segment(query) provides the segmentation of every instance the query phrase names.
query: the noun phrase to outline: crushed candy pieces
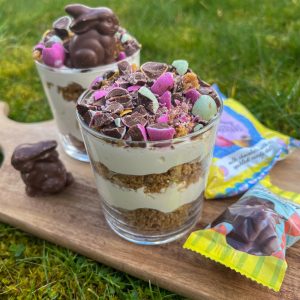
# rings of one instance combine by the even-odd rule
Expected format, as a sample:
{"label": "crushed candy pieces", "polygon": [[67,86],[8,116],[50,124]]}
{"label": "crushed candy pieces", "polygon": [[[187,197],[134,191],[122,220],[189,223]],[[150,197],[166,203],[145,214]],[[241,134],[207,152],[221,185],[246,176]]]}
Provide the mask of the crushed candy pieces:
{"label": "crushed candy pieces", "polygon": [[218,110],[215,100],[211,97],[207,95],[202,95],[194,104],[192,110],[193,115],[201,117],[202,119],[206,121],[210,120],[213,116],[215,116]]}
{"label": "crushed candy pieces", "polygon": [[187,99],[191,100],[191,101],[193,104],[199,99],[201,94],[200,94],[199,90],[198,92],[195,88],[193,88],[188,90],[184,93]]}
{"label": "crushed candy pieces", "polygon": [[169,109],[171,108],[172,104],[171,105],[172,95],[170,91],[165,91],[159,98],[159,102],[164,105]]}
{"label": "crushed candy pieces", "polygon": [[150,140],[153,141],[168,140],[173,138],[175,133],[176,132],[174,128],[165,123],[158,123],[149,126],[148,125],[146,129]]}
{"label": "crushed candy pieces", "polygon": [[166,72],[156,79],[156,80],[152,86],[151,89],[152,92],[160,96],[165,92],[168,90],[172,89],[172,88],[174,84],[173,73],[169,72]]}
{"label": "crushed candy pieces", "polygon": [[53,43],[51,47],[44,47],[44,49],[42,51],[42,59],[46,65],[57,68],[61,68],[59,67],[63,66],[65,57],[65,52],[64,48],[61,43]]}
{"label": "crushed candy pieces", "polygon": [[153,113],[156,113],[159,107],[159,104],[157,99],[153,93],[147,87],[143,86],[138,91],[139,94],[142,95],[144,100],[145,106],[146,107]]}
{"label": "crushed candy pieces", "polygon": [[189,64],[188,63],[186,60],[176,60],[172,62],[172,66],[176,68],[176,72],[180,75],[184,75],[187,72]]}
{"label": "crushed candy pieces", "polygon": [[[84,99],[80,99],[77,105],[78,111],[82,118],[91,128],[108,136],[121,139],[140,142],[169,140],[170,139],[184,137],[206,126],[218,112],[220,100],[214,90],[200,79],[188,67],[188,63],[179,59],[171,65],[158,62],[146,62],[141,67],[131,66],[125,61],[118,62],[118,72],[108,72],[101,77],[96,78],[91,86],[87,95]],[[200,92],[204,89],[205,95]],[[185,83],[189,88],[184,88]]]}
{"label": "crushed candy pieces", "polygon": [[152,62],[146,62],[141,66],[141,70],[149,79],[154,80],[161,76],[163,74],[168,70],[168,65],[164,63]]}

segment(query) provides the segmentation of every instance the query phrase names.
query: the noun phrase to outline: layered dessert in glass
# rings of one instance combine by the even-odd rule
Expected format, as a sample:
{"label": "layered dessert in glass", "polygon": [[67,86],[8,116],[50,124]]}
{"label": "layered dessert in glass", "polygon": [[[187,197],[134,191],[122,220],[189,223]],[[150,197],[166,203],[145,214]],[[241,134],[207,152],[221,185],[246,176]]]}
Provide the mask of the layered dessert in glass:
{"label": "layered dessert in glass", "polygon": [[140,62],[140,44],[125,29],[119,26],[119,21],[111,9],[103,7],[93,8],[78,4],[67,5],[65,9],[69,16],[64,16],[54,21],[52,28],[44,33],[41,40],[33,49],[33,56],[47,97],[57,124],[63,148],[73,158],[83,161],[88,161],[88,158],[75,114],[76,102],[83,91],[87,89],[93,80],[102,80],[101,76],[107,72],[117,70],[117,61],[125,61],[138,66]]}
{"label": "layered dessert in glass", "polygon": [[104,77],[102,81],[93,84],[80,98],[77,105],[77,115],[95,176],[97,188],[101,198],[107,222],[114,231],[127,240],[142,244],[158,244],[168,242],[180,237],[192,228],[199,219],[202,210],[203,196],[213,149],[218,121],[222,110],[222,103],[210,85],[203,81],[188,67],[188,63],[183,60],[176,60],[170,65],[157,62],[147,62],[138,69],[125,62],[118,63],[118,70]]}

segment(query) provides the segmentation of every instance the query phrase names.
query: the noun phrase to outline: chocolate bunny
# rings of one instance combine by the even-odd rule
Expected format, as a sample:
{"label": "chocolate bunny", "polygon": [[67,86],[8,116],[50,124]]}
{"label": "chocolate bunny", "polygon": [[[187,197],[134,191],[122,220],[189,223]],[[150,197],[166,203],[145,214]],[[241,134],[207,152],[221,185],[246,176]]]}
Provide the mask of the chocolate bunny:
{"label": "chocolate bunny", "polygon": [[69,28],[76,34],[71,39],[69,43],[69,53],[71,66],[75,68],[85,68],[94,67],[110,63],[114,61],[114,57],[116,46],[115,38],[114,36],[119,27],[119,22],[113,11],[105,7],[92,8],[78,4],[73,4],[65,7],[65,11],[74,18]]}
{"label": "chocolate bunny", "polygon": [[26,186],[26,193],[30,196],[41,196],[58,193],[73,182],[72,174],[67,172],[63,164],[58,157],[58,153],[55,149],[57,146],[57,141],[49,141],[44,141],[33,144],[23,144],[18,146],[13,153],[11,160],[13,167],[21,172],[21,176]]}
{"label": "chocolate bunny", "polygon": [[275,212],[275,205],[271,201],[252,196],[250,197],[246,197],[242,200],[228,207],[211,225],[212,227],[224,222],[231,224],[233,227],[232,231],[226,234],[226,240],[229,245],[238,250],[241,251],[258,256],[271,255],[278,250],[280,246],[276,230],[276,224],[278,224],[282,221],[282,217]]}

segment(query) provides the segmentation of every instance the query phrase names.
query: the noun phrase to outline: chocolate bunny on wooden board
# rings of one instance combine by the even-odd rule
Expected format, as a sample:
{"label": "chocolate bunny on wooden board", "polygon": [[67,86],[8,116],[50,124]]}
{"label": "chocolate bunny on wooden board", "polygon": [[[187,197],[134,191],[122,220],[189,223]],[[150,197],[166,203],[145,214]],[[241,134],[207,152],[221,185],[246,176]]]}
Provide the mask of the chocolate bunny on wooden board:
{"label": "chocolate bunny on wooden board", "polygon": [[11,160],[13,167],[17,170],[21,172],[21,177],[26,186],[26,193],[30,196],[43,196],[58,193],[73,182],[73,178],[71,173],[67,172],[63,164],[58,157],[58,152],[56,151],[57,143],[56,141],[51,140],[49,141],[44,141],[33,144],[23,144],[18,146],[13,153]]}
{"label": "chocolate bunny on wooden board", "polygon": [[113,11],[106,7],[92,8],[78,4],[65,6],[65,11],[74,18],[69,29],[75,34],[71,39],[68,47],[70,58],[70,63],[72,67],[79,68],[85,68],[94,67],[110,63],[114,61],[114,53],[116,46],[114,36],[119,27],[119,22]]}

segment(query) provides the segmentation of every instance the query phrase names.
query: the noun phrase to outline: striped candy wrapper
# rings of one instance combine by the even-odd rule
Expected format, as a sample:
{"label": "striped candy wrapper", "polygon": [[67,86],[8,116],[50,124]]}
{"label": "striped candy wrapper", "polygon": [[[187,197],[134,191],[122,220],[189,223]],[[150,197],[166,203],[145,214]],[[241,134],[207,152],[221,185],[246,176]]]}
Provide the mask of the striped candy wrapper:
{"label": "striped candy wrapper", "polygon": [[300,194],[295,193],[283,190],[271,184],[269,176],[267,176],[254,187],[247,192],[239,201],[228,207],[222,215],[221,215],[205,229],[194,232],[189,236],[183,247],[196,252],[204,256],[224,265],[245,276],[275,291],[279,291],[287,268],[287,263],[285,259],[286,249],[291,246],[300,239]]}

